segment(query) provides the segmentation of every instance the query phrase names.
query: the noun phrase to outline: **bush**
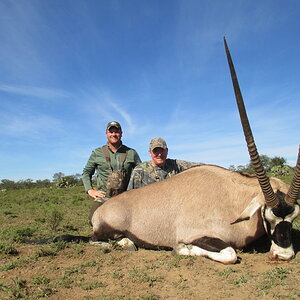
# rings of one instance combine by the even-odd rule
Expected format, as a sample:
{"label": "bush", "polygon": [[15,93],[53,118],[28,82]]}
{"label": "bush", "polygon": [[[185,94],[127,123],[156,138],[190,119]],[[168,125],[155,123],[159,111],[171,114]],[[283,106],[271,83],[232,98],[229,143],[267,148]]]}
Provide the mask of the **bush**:
{"label": "bush", "polygon": [[61,178],[56,181],[56,187],[63,188],[67,188],[82,184],[81,183],[81,181],[76,179],[74,176],[66,176]]}
{"label": "bush", "polygon": [[59,211],[56,209],[54,209],[51,213],[48,220],[50,227],[51,230],[56,232],[59,225],[63,219],[63,214]]}
{"label": "bush", "polygon": [[286,165],[282,166],[278,165],[277,166],[273,166],[270,171],[270,173],[271,175],[276,177],[281,176],[286,176],[290,175],[291,171],[291,167],[290,167]]}

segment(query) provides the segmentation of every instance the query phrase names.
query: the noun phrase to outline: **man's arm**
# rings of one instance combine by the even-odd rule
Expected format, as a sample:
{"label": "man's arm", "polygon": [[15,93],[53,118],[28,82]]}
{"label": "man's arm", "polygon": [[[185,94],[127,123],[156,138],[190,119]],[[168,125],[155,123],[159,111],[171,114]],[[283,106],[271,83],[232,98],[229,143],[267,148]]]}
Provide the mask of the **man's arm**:
{"label": "man's arm", "polygon": [[95,172],[96,167],[95,158],[95,152],[93,151],[89,158],[87,163],[83,170],[82,177],[83,184],[86,192],[91,189],[93,189],[92,182],[92,177]]}
{"label": "man's arm", "polygon": [[143,186],[142,179],[143,169],[138,166],[136,167],[135,167],[131,174],[131,175],[128,186],[127,185],[127,190],[130,190],[139,188]]}
{"label": "man's arm", "polygon": [[86,165],[83,170],[82,176],[82,180],[84,185],[85,190],[88,194],[91,197],[95,199],[97,198],[101,198],[105,197],[105,192],[93,188],[92,183],[92,176],[94,175],[96,167],[97,163],[96,165],[95,156],[96,156],[95,151],[93,151]]}
{"label": "man's arm", "polygon": [[202,163],[198,163],[192,162],[181,160],[176,160],[176,163],[178,167],[178,170],[181,172],[190,168],[193,167],[201,165],[203,165]]}

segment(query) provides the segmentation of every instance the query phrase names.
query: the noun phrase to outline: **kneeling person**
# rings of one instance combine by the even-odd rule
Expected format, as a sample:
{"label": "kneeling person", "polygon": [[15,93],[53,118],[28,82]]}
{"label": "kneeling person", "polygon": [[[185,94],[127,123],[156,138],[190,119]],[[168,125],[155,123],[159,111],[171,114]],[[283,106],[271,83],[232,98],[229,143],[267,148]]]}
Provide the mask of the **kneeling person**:
{"label": "kneeling person", "polygon": [[136,166],[132,172],[130,180],[127,189],[128,190],[136,189],[147,185],[167,179],[167,178],[179,173],[194,166],[201,165],[200,163],[197,163],[180,160],[172,159],[167,158],[168,152],[167,144],[164,139],[157,137],[150,140],[149,151],[151,161],[144,162]]}
{"label": "kneeling person", "polygon": [[[94,211],[107,199],[120,193],[126,191],[132,170],[141,162],[139,156],[135,150],[126,146],[122,142],[122,129],[120,123],[113,121],[108,123],[106,130],[107,144],[92,151],[92,153],[83,171],[82,178],[85,190],[94,201],[90,213],[89,220],[91,220]],[[92,177],[96,171],[97,175],[97,187],[93,187],[92,182]]]}

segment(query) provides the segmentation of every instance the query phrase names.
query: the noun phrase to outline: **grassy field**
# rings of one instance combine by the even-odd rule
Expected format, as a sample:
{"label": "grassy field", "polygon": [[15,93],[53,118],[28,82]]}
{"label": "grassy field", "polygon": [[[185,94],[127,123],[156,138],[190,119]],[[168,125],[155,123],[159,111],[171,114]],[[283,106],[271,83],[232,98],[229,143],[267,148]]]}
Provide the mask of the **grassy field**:
{"label": "grassy field", "polygon": [[87,200],[87,196],[82,187],[75,187],[66,189],[58,188],[32,189],[26,190],[13,190],[0,193],[1,213],[1,238],[10,241],[17,241],[24,236],[36,237],[40,238],[45,237],[50,237],[64,233],[74,234],[79,233],[86,234],[90,232],[90,228],[87,223],[87,213],[91,202]]}
{"label": "grassy field", "polygon": [[[149,251],[128,252],[117,249],[109,250],[83,243],[76,243],[24,244],[25,239],[46,239],[65,234],[89,236],[92,228],[88,225],[87,219],[91,201],[81,187],[73,187],[68,189],[56,188],[2,191],[0,195],[0,299],[38,299],[46,297],[52,299],[209,299],[255,299],[259,297],[266,299],[297,299],[300,295],[298,285],[300,278],[300,260],[299,253],[292,262],[270,262],[266,253],[247,253],[239,252],[240,263],[232,266],[225,266],[203,258],[172,256],[168,251]],[[294,222],[295,236],[299,240],[300,217]]]}

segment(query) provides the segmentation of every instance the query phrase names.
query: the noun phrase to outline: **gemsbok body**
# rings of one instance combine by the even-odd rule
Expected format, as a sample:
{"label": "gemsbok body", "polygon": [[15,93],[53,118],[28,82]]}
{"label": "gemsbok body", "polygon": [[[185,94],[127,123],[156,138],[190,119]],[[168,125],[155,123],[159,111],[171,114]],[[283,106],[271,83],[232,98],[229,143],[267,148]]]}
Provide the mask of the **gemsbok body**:
{"label": "gemsbok body", "polygon": [[300,151],[298,157],[294,176],[290,186],[278,179],[267,177],[260,161],[246,113],[231,57],[224,38],[226,52],[242,124],[251,160],[255,170],[256,176],[251,176],[228,170],[221,167],[210,165],[203,165],[192,168],[162,182],[156,183],[139,189],[128,191],[110,199],[97,209],[92,217],[93,231],[93,240],[104,241],[110,239],[127,238],[138,247],[150,249],[173,249],[178,255],[193,255],[204,256],[223,263],[235,263],[237,259],[236,249],[243,248],[267,233],[271,241],[270,253],[272,258],[288,260],[295,256],[291,236],[292,222],[299,214],[299,207],[298,203],[300,187]]}

